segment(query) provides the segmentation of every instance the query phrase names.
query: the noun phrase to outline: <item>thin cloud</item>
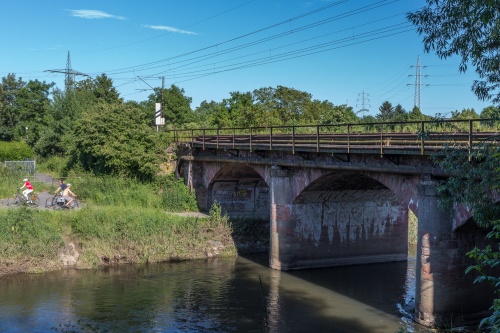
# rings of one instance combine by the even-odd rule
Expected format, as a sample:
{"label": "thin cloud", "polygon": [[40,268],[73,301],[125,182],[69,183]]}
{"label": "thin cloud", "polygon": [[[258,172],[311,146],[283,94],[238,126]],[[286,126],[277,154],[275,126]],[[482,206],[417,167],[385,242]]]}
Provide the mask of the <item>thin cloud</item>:
{"label": "thin cloud", "polygon": [[189,31],[183,30],[168,26],[152,25],[144,25],[144,27],[156,30],[168,31],[169,32],[176,33],[193,35],[197,35],[197,33]]}
{"label": "thin cloud", "polygon": [[70,12],[72,16],[77,17],[88,19],[116,19],[123,20],[126,18],[125,17],[113,15],[107,13],[102,11],[96,10],[90,10],[82,9],[80,10],[67,10]]}

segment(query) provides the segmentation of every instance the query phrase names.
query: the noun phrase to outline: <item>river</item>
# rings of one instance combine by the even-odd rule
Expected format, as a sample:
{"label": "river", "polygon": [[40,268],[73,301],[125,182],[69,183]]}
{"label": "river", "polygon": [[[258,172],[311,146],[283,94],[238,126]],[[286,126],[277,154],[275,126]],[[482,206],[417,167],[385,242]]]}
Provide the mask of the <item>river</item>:
{"label": "river", "polygon": [[18,274],[0,278],[0,332],[59,332],[63,333],[84,332],[254,332],[291,333],[295,332],[376,333],[393,333],[404,327],[410,332],[431,332],[413,324],[407,313],[413,305],[415,261],[411,259],[407,262],[350,266],[287,272],[272,271],[267,266],[267,254],[241,257],[141,265],[127,265],[94,270],[69,270],[40,274]]}

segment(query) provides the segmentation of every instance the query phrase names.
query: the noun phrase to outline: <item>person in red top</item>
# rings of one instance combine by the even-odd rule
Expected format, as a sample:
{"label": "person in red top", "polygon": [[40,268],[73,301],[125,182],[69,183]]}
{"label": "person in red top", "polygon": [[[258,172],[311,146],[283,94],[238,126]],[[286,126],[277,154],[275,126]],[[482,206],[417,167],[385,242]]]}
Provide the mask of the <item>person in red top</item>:
{"label": "person in red top", "polygon": [[26,191],[25,189],[22,193],[24,197],[28,200],[28,193],[29,195],[32,191],[33,193],[33,187],[31,183],[26,178],[24,179],[23,180],[24,183],[23,186],[19,188],[22,189],[25,187],[26,187]]}

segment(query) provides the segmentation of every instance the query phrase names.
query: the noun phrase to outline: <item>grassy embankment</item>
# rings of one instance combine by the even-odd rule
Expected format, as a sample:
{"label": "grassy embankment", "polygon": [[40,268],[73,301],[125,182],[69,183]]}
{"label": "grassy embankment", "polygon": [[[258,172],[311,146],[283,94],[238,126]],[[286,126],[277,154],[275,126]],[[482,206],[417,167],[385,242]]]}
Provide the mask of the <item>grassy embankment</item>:
{"label": "grassy embankment", "polygon": [[[75,267],[80,268],[95,268],[101,265],[120,263],[141,263],[204,258],[215,255],[235,255],[236,251],[232,235],[232,229],[229,220],[221,215],[220,207],[214,206],[209,218],[183,217],[170,212],[196,210],[195,198],[180,181],[176,181],[170,176],[159,177],[155,182],[146,184],[135,181],[108,177],[89,177],[67,178],[73,185],[73,190],[84,204],[82,209],[71,211],[36,210],[21,208],[0,210],[0,274],[16,272],[40,272],[64,268],[61,259],[62,254],[76,254],[68,247],[72,243],[79,254]],[[18,183],[17,177],[11,177],[4,171],[0,180],[0,197],[5,197],[5,193],[12,193],[12,186]]]}

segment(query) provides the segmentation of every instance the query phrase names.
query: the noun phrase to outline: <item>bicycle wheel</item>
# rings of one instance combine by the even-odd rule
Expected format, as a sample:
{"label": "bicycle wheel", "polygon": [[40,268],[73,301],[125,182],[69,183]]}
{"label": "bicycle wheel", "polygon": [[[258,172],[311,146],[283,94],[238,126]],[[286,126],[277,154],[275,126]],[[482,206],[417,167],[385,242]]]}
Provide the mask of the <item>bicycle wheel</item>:
{"label": "bicycle wheel", "polygon": [[15,195],[12,196],[8,198],[7,206],[18,206],[20,202],[20,200],[19,196],[15,194]]}
{"label": "bicycle wheel", "polygon": [[79,203],[76,199],[72,202],[71,206],[73,206],[70,208],[74,209],[79,208]]}
{"label": "bicycle wheel", "polygon": [[55,204],[55,197],[51,197],[46,200],[46,202],[45,207],[48,208],[53,208],[53,207]]}

